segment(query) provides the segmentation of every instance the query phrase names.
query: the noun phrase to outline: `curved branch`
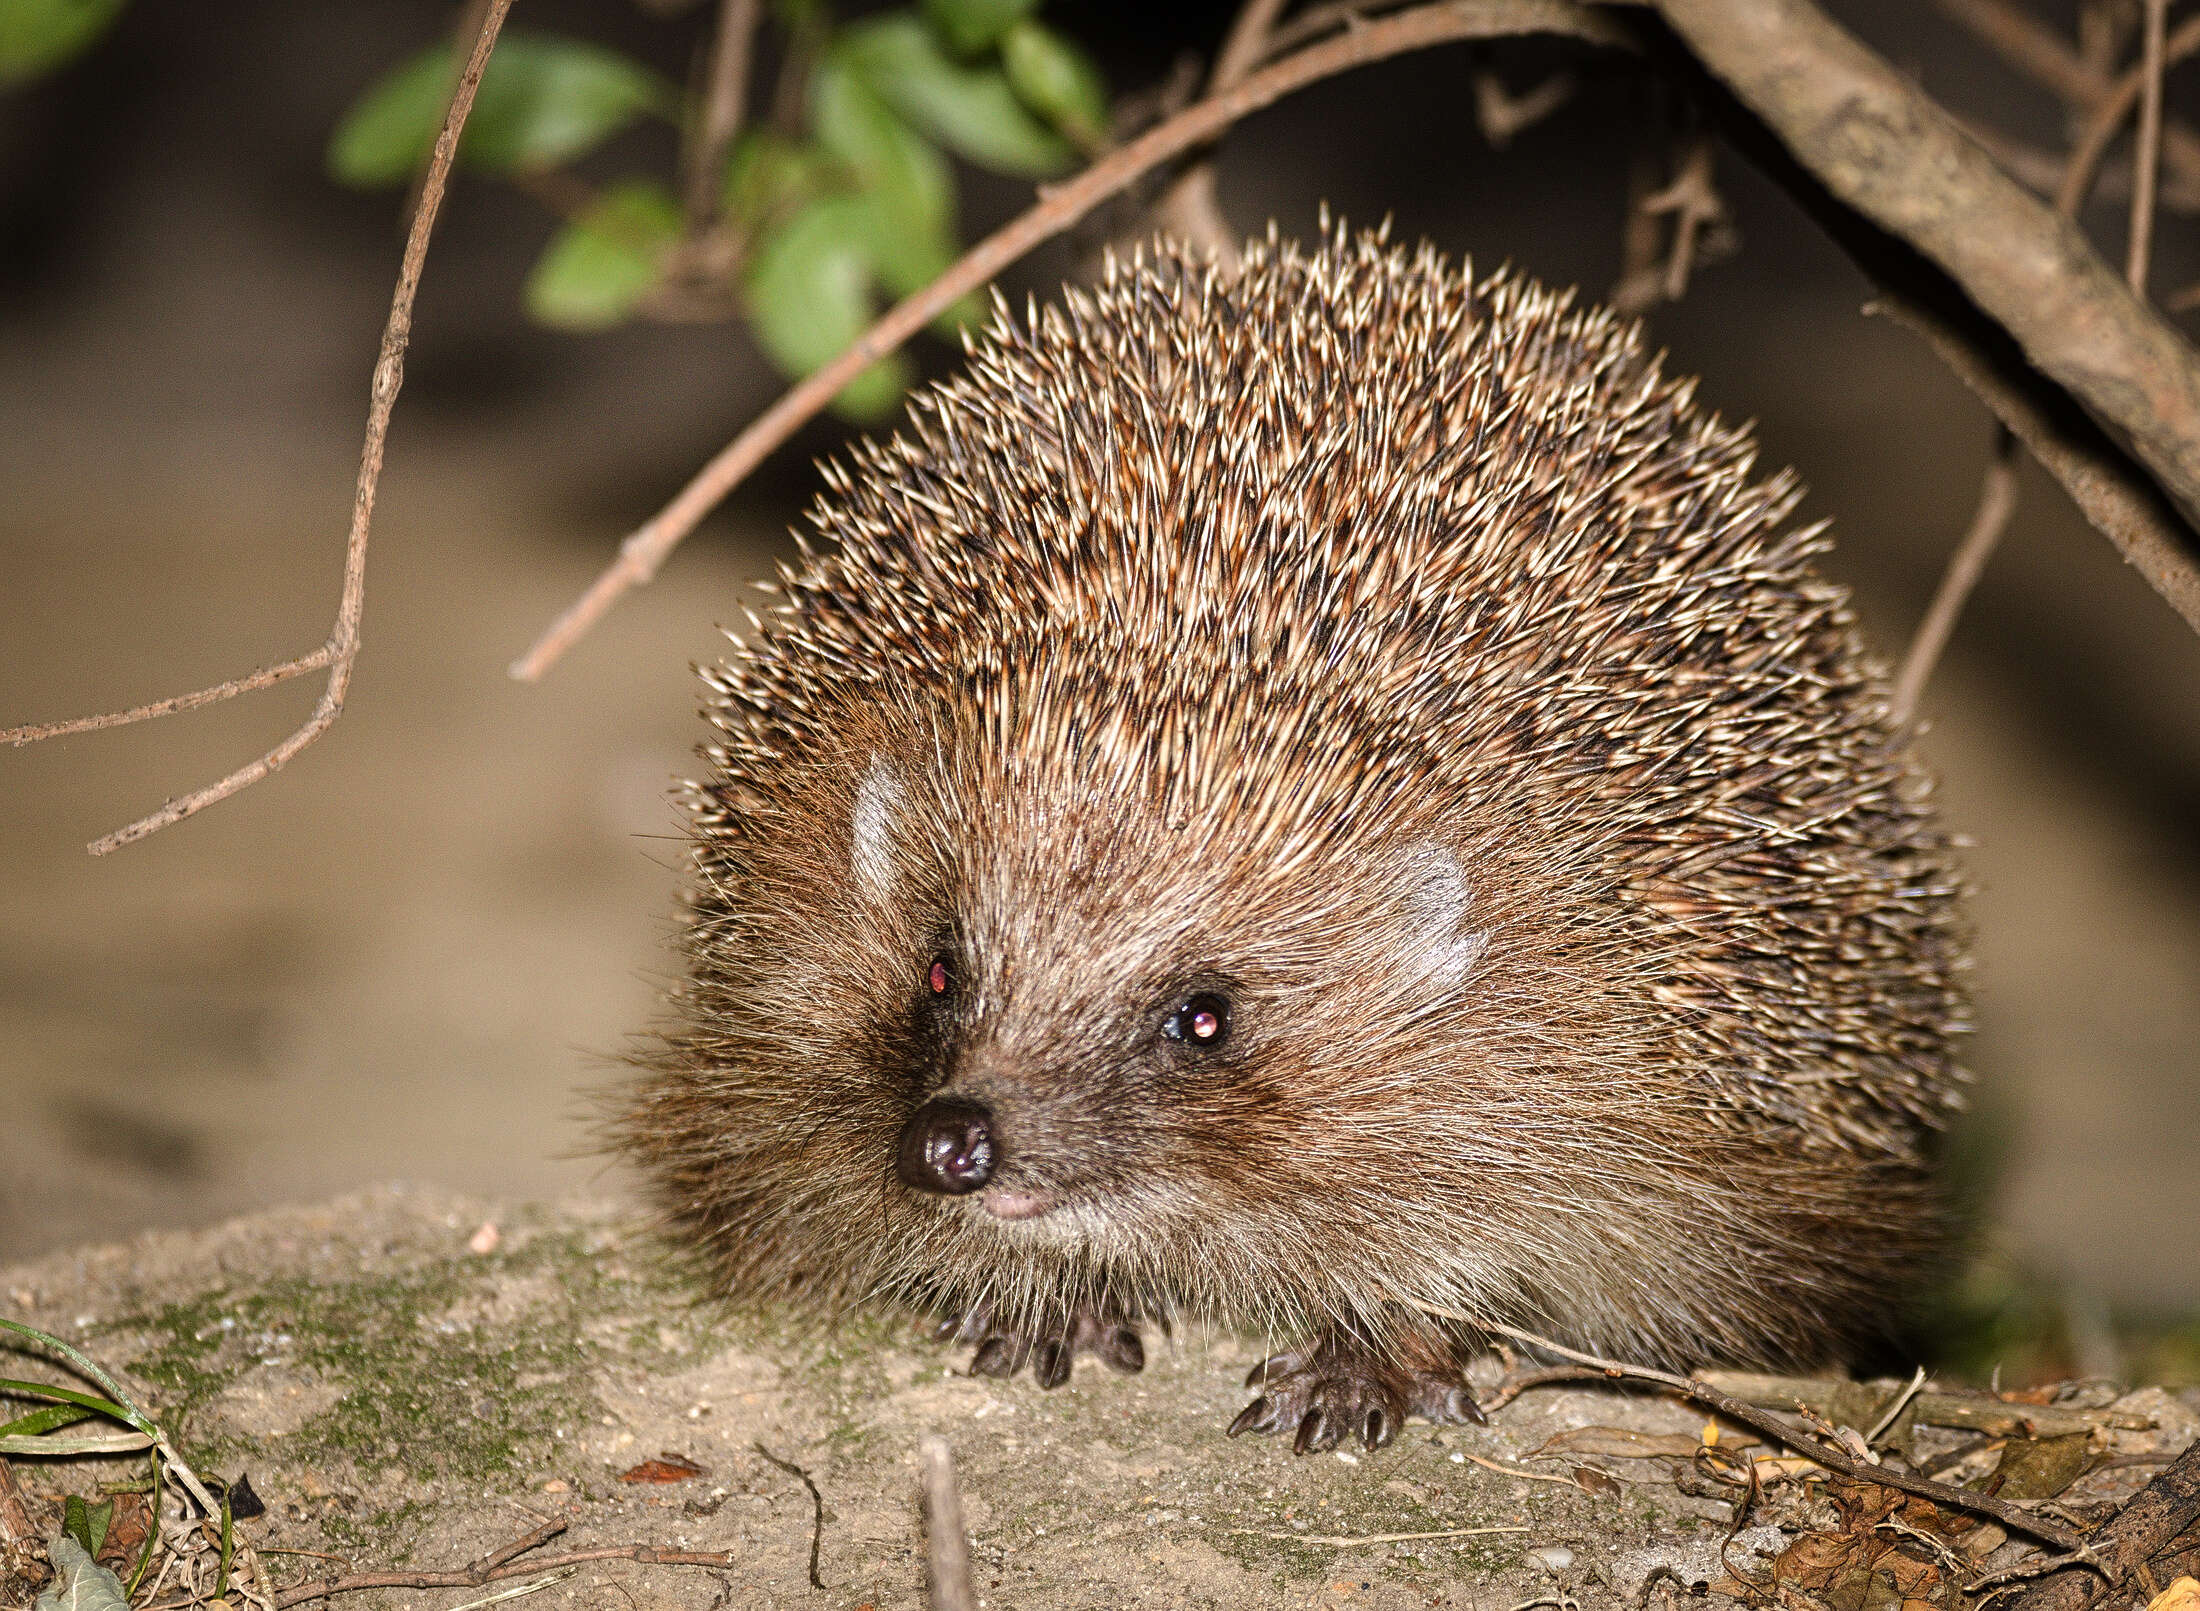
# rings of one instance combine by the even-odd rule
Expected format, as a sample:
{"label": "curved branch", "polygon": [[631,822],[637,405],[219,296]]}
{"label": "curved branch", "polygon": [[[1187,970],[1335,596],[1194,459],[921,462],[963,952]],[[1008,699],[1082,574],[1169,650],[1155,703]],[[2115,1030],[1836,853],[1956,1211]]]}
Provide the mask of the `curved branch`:
{"label": "curved branch", "polygon": [[1179,113],[1043,195],[1040,203],[979,243],[931,284],[900,302],[836,358],[798,383],[713,458],[660,512],[624,539],[614,561],[509,670],[520,681],[536,681],[631,588],[649,581],[672,551],[712,508],[869,365],[900,346],[934,317],[1154,168],[1212,139],[1240,119],[1306,86],[1389,57],[1456,41],[1534,33],[1563,34],[1604,45],[1626,46],[1626,37],[1614,24],[1570,0],[1445,0],[1371,22],[1284,58]]}
{"label": "curved branch", "polygon": [[262,688],[310,670],[329,669],[328,683],[307,720],[273,749],[214,783],[166,802],[160,809],[89,844],[90,854],[103,855],[184,819],[275,772],[323,734],[340,716],[360,645],[368,539],[391,415],[401,384],[414,304],[430,237],[464,128],[491,52],[513,0],[488,0],[469,56],[455,88],[414,208],[403,258],[370,387],[370,407],[347,542],[343,581],[336,619],[324,644],[307,654],[209,688],[107,715],[5,730],[0,736],[13,744],[132,723],[198,707]]}
{"label": "curved branch", "polygon": [[1656,8],[1697,57],[1769,125],[1794,155],[1841,199],[1931,259],[2016,338],[2034,365],[2126,436],[2136,455],[2190,518],[2200,511],[2200,357],[2164,319],[2137,299],[2076,228],[2008,177],[1954,119],[1806,0],[1755,0],[1739,7],[1720,0],[1655,0]]}

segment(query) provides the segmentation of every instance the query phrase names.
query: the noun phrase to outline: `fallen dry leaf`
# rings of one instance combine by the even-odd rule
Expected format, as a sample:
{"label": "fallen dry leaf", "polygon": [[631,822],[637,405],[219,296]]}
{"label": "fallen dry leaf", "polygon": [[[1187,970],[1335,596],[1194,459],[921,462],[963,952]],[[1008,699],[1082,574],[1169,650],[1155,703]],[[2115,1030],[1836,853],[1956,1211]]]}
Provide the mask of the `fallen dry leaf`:
{"label": "fallen dry leaf", "polygon": [[657,1457],[647,1460],[620,1474],[620,1480],[629,1483],[677,1483],[707,1475],[706,1469],[690,1460],[670,1451],[661,1451]]}

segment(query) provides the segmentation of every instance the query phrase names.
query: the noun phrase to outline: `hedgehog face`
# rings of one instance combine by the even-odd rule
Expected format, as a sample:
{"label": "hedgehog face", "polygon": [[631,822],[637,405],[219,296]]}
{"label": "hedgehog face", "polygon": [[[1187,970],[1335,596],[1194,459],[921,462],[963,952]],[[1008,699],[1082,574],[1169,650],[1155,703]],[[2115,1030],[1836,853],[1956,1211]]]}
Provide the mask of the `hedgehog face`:
{"label": "hedgehog face", "polygon": [[1232,1210],[1249,1181],[1265,1189],[1303,1169],[1318,1179],[1341,1165],[1322,1156],[1340,1137],[1346,1067],[1365,1078],[1365,1050],[1395,1024],[1437,1011],[1465,986],[1490,937],[1474,925],[1471,891],[1457,856],[1428,838],[1338,853],[1352,865],[1279,867],[1276,847],[1236,822],[1176,819],[1087,797],[1065,803],[1056,780],[1035,781],[1005,798],[1022,831],[991,833],[937,776],[906,776],[873,755],[855,787],[847,825],[848,877],[864,900],[898,909],[895,923],[865,923],[851,941],[899,952],[874,959],[878,975],[900,979],[877,1000],[881,1016],[908,1029],[879,1035],[881,1084],[902,1091],[909,1113],[888,1142],[895,1181],[917,1199],[1021,1246],[1106,1244]]}

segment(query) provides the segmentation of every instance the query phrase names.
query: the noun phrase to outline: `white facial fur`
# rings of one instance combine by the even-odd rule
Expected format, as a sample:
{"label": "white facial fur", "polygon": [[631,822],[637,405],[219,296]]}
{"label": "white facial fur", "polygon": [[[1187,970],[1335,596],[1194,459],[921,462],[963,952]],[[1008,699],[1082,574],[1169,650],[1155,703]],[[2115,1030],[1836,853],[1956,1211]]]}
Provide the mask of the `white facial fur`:
{"label": "white facial fur", "polygon": [[1398,864],[1405,889],[1407,948],[1403,960],[1437,992],[1450,991],[1465,982],[1489,943],[1489,932],[1468,927],[1473,893],[1458,858],[1450,849],[1432,842],[1423,842],[1404,851]]}
{"label": "white facial fur", "polygon": [[882,758],[874,758],[858,787],[851,815],[851,868],[858,885],[873,898],[885,898],[894,887],[896,860],[895,820],[904,801],[904,789]]}

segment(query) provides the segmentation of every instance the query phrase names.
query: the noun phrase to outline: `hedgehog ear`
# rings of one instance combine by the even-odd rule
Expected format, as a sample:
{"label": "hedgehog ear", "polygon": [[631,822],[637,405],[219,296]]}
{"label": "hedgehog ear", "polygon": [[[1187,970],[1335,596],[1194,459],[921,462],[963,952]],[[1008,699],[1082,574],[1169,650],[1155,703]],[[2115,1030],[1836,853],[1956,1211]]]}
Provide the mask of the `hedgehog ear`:
{"label": "hedgehog ear", "polygon": [[874,757],[858,785],[851,814],[851,869],[858,885],[873,898],[885,898],[893,889],[898,858],[897,820],[901,815],[906,792],[882,757]]}
{"label": "hedgehog ear", "polygon": [[1489,930],[1473,928],[1473,892],[1460,860],[1451,849],[1431,840],[1408,846],[1400,855],[1398,866],[1402,888],[1406,931],[1406,965],[1436,990],[1454,989],[1468,978],[1489,943]]}

